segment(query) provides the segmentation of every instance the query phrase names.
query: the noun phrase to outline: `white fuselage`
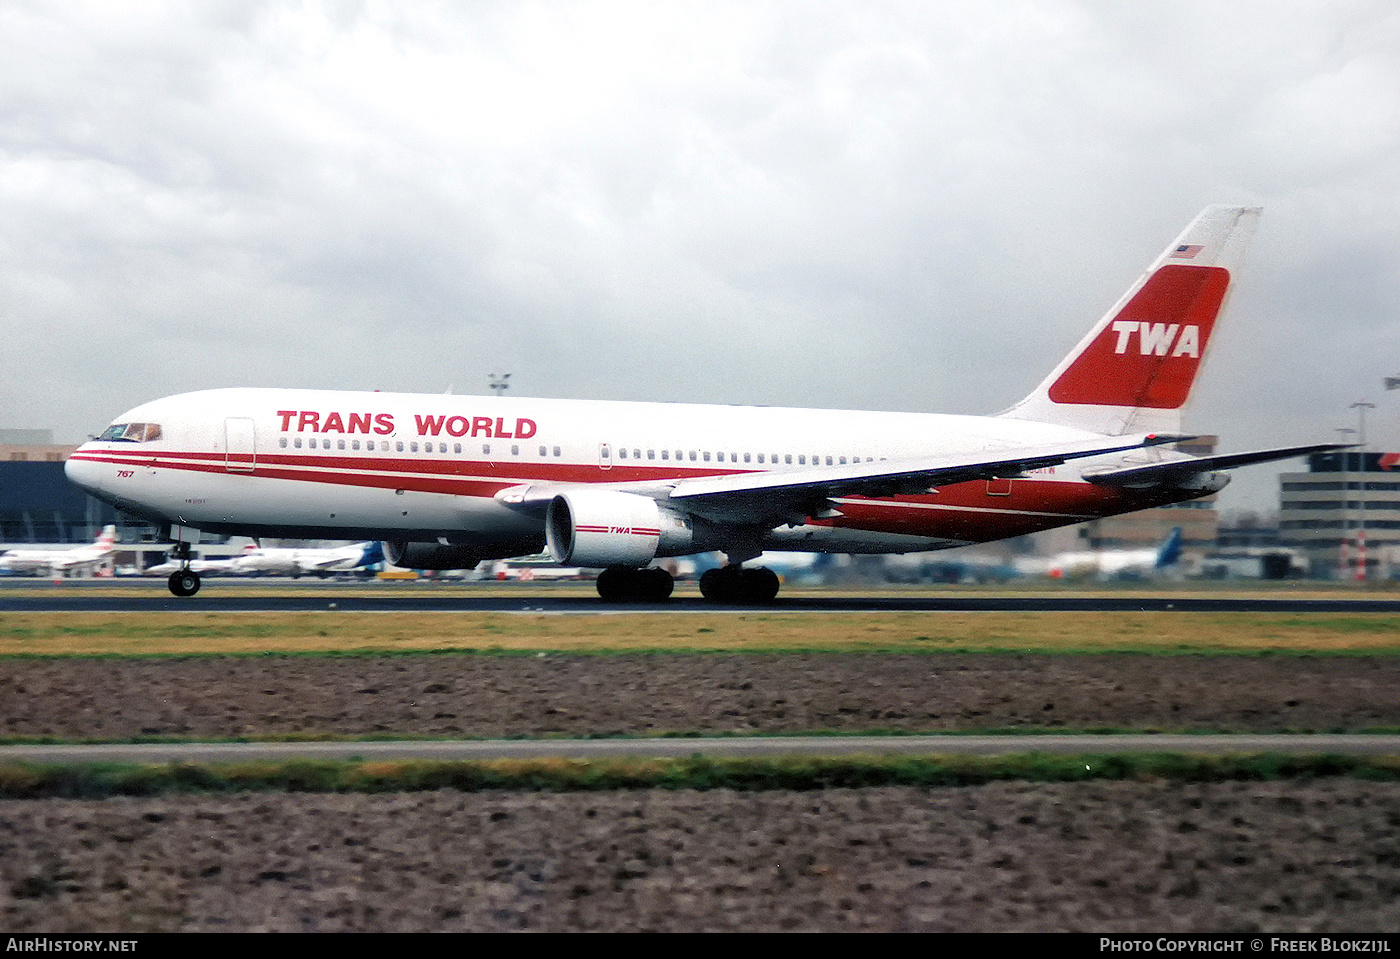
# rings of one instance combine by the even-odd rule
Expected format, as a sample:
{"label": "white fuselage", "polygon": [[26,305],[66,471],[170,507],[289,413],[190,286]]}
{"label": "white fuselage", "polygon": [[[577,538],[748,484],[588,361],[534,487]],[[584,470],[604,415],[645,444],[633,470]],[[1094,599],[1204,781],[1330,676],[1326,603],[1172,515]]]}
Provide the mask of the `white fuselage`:
{"label": "white fuselage", "polygon": [[[83,445],[66,464],[69,478],[98,496],[155,522],[222,533],[472,544],[486,558],[531,554],[544,547],[540,514],[515,508],[496,494],[531,484],[589,484],[665,493],[667,486],[686,479],[959,454],[994,457],[999,451],[1084,440],[1094,433],[1012,418],[724,406],[272,389],[222,389],[179,395],[138,406],[118,419],[137,440],[101,439]],[[1024,477],[956,483],[920,495],[842,498],[832,513],[776,527],[762,537],[763,548],[853,552],[904,552],[986,541],[1151,506],[1193,495],[1101,487],[1081,480],[1081,470],[1124,460],[1119,453],[1045,469]]]}

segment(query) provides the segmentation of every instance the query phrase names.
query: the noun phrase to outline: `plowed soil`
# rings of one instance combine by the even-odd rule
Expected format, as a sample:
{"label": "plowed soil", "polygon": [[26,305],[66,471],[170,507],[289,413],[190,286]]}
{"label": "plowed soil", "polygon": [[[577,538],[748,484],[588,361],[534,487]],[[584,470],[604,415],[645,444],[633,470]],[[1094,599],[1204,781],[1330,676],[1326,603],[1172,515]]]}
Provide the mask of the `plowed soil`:
{"label": "plowed soil", "polygon": [[[1337,780],[1256,784],[1103,783],[761,793],[648,791],[593,794],[236,795],[0,803],[0,921],[9,932],[184,930],[767,930],[1394,931],[1400,891],[1400,786]],[[296,657],[0,661],[0,735],[114,739],[146,735],[205,737],[298,733],[470,736],[898,729],[1069,728],[1347,731],[1400,724],[1400,663],[1385,657],[909,656],[442,656],[344,658]]]}
{"label": "plowed soil", "polygon": [[1258,731],[1352,731],[1400,724],[1400,657],[1205,657],[930,654],[926,655],[550,655],[535,656],[451,655],[372,657],[194,657],[182,659],[0,659],[0,735],[117,739],[141,736],[233,737],[296,733],[501,737],[554,735],[896,730],[931,731],[1007,728]]}

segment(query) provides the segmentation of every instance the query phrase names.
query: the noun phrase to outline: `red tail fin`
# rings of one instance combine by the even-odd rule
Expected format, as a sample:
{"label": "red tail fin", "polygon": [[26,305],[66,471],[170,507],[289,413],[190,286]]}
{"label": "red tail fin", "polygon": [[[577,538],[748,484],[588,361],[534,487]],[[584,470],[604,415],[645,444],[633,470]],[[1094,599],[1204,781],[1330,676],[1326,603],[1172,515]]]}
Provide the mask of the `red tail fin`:
{"label": "red tail fin", "polygon": [[1169,265],[1161,267],[1048,389],[1049,399],[1058,404],[1089,404],[1176,410],[1185,404],[1229,285],[1230,275],[1224,267]]}
{"label": "red tail fin", "polygon": [[1106,434],[1137,432],[1180,432],[1182,408],[1187,402],[1247,242],[1259,215],[1257,208],[1211,207],[1202,213],[1050,375],[1035,392],[1002,415],[1068,425]]}

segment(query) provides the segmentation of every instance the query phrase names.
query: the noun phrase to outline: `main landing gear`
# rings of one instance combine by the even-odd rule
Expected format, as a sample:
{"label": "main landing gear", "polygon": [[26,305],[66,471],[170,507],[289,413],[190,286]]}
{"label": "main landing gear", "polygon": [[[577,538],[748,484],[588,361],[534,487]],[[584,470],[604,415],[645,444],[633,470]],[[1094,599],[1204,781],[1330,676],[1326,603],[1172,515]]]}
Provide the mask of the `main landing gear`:
{"label": "main landing gear", "polygon": [[744,568],[734,565],[711,569],[702,574],[698,585],[705,599],[712,602],[734,604],[758,604],[772,601],[780,589],[780,580],[776,573],[766,567]]}
{"label": "main landing gear", "polygon": [[[709,602],[729,604],[760,604],[772,601],[779,591],[780,581],[776,573],[764,567],[744,568],[736,564],[709,570],[700,577],[699,586],[703,597]],[[610,567],[602,571],[597,578],[596,587],[601,598],[608,602],[662,602],[671,596],[674,586],[673,578],[666,570],[654,567],[648,568]]]}
{"label": "main landing gear", "polygon": [[674,587],[674,580],[669,572],[661,568],[651,567],[640,569],[624,567],[609,567],[600,573],[596,582],[596,588],[601,598],[608,602],[661,602],[670,597]]}
{"label": "main landing gear", "polygon": [[168,587],[172,594],[178,597],[184,597],[193,596],[200,589],[201,579],[198,573],[189,568],[189,564],[192,558],[189,544],[185,542],[178,542],[170,552],[170,559],[182,561],[182,568],[171,574],[168,580]]}

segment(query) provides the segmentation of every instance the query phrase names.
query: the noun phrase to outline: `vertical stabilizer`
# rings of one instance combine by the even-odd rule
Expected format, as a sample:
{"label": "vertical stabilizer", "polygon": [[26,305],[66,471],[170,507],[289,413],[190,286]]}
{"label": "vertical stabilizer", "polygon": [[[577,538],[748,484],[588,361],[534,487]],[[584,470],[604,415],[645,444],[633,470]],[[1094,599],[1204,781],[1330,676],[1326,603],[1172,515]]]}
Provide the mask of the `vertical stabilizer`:
{"label": "vertical stabilizer", "polygon": [[1212,206],[1201,213],[1033,393],[1001,415],[1009,417],[1054,423],[1111,435],[1142,432],[1176,432],[1181,430],[1181,415],[1260,214],[1259,208]]}

